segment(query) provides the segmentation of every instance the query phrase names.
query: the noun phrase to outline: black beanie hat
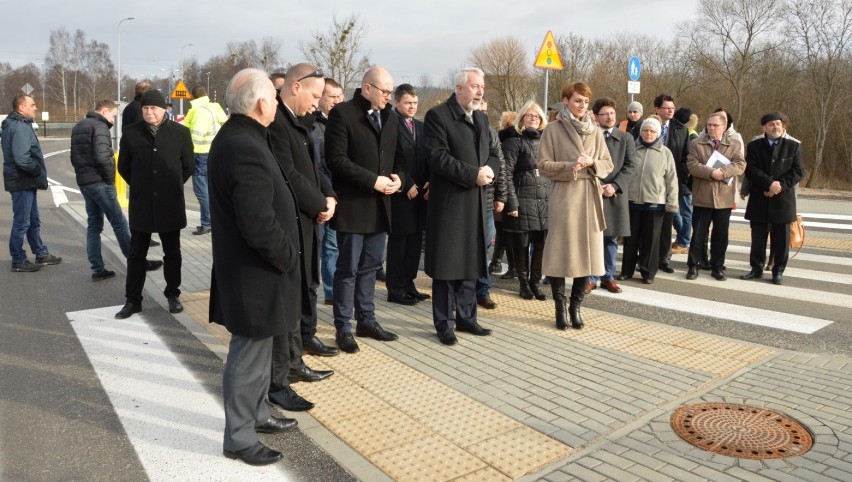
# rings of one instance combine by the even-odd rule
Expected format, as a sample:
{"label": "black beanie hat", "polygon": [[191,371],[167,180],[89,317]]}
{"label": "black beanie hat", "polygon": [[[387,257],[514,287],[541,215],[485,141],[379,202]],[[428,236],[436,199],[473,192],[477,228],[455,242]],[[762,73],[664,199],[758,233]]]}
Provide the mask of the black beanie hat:
{"label": "black beanie hat", "polygon": [[760,120],[760,124],[763,125],[776,120],[780,120],[784,123],[785,117],[779,112],[771,112],[762,116]]}
{"label": "black beanie hat", "polygon": [[166,102],[165,98],[162,93],[158,90],[154,89],[150,89],[142,95],[141,100],[141,106],[155,106],[160,107],[166,109]]}
{"label": "black beanie hat", "polygon": [[674,118],[680,122],[680,123],[685,124],[689,121],[691,114],[692,116],[692,112],[689,108],[683,107],[677,110],[674,114]]}

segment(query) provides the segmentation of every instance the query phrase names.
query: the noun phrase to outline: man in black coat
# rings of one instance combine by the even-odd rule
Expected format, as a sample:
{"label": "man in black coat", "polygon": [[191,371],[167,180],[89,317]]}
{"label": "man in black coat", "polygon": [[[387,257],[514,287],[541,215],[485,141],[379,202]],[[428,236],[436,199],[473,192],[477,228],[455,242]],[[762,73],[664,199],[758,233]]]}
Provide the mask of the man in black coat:
{"label": "man in black coat", "polygon": [[772,271],[772,281],[777,285],[782,284],[782,278],[789,256],[789,223],[795,221],[797,212],[795,186],[803,177],[803,167],[799,142],[783,137],[786,126],[786,117],[778,112],[770,112],[760,119],[765,135],[747,144],[745,177],[750,181],[749,199],[746,209],[745,218],[749,220],[751,229],[750,272],[740,278],[745,279],[757,279],[762,277],[766,253],[767,235],[771,233],[772,251],[775,255]]}
{"label": "man in black coat", "polygon": [[[433,280],[433,320],[440,341],[450,346],[458,342],[453,328],[481,336],[492,333],[477,323],[476,280],[487,273],[486,242],[485,236],[487,219],[485,186],[493,182],[499,169],[499,159],[486,116],[478,108],[484,94],[484,73],[478,68],[464,68],[455,75],[455,91],[446,102],[430,109],[425,116],[426,141],[430,174],[430,195],[427,219],[425,271]],[[455,298],[455,318],[451,305]]]}
{"label": "man in black coat", "polygon": [[146,81],[140,81],[135,86],[135,95],[133,100],[129,103],[125,107],[122,113],[122,123],[121,127],[123,135],[127,127],[143,120],[141,99],[145,92],[146,92],[152,88],[151,84]]}
{"label": "man in black coat", "polygon": [[[600,98],[594,104],[592,110],[604,135],[614,166],[610,174],[601,180],[604,212],[606,223],[604,234],[604,264],[606,272],[600,279],[602,287],[613,293],[619,293],[623,290],[614,279],[619,237],[630,236],[630,226],[627,188],[634,171],[636,154],[635,140],[629,133],[621,132],[616,126],[616,102],[610,98]],[[590,275],[586,293],[596,288],[598,277]]]}
{"label": "man in black coat", "polygon": [[386,236],[391,227],[391,195],[398,195],[404,181],[404,166],[400,157],[396,157],[398,128],[398,116],[392,112],[389,103],[394,81],[385,68],[377,66],[368,70],[363,78],[361,88],[356,90],[351,100],[337,105],[330,113],[325,135],[326,160],[339,201],[336,214],[332,220],[332,227],[336,229],[339,253],[334,280],[334,320],[336,331],[336,341],[341,350],[351,354],[360,351],[351,332],[351,318],[357,319],[355,335],[373,338],[382,341],[397,340],[397,335],[382,328],[376,320],[374,303],[375,277],[383,262]]}
{"label": "man in black coat", "polygon": [[388,301],[405,305],[414,305],[419,301],[429,299],[430,295],[418,292],[414,283],[420,263],[422,243],[422,233],[425,228],[426,206],[429,185],[428,180],[424,130],[423,123],[413,117],[417,112],[418,103],[417,92],[411,84],[401,84],[394,92],[394,112],[398,115],[401,126],[399,130],[397,155],[402,155],[405,166],[406,178],[401,194],[392,196],[391,205],[393,231],[388,235],[386,284],[388,295]]}
{"label": "man in black coat", "polygon": [[282,454],[267,447],[258,440],[257,432],[276,433],[294,429],[297,425],[296,420],[272,417],[264,401],[270,384],[273,337],[287,334],[289,327],[297,325],[300,315],[301,253],[302,244],[297,203],[289,181],[271,150],[267,127],[274,119],[277,105],[275,88],[265,72],[255,69],[246,69],[237,73],[228,85],[225,96],[232,115],[218,133],[211,146],[208,169],[211,213],[218,229],[212,231],[213,266],[211,275],[210,320],[225,326],[232,335],[223,376],[223,392],[225,415],[224,456],[254,465],[270,464],[281,459]]}
{"label": "man in black coat", "polygon": [[164,276],[166,283],[164,294],[168,300],[169,312],[179,313],[184,309],[179,301],[181,276],[180,230],[187,225],[184,194],[184,184],[191,176],[194,169],[193,147],[189,129],[166,118],[165,98],[159,91],[152,89],[142,95],[141,102],[144,120],[126,127],[121,141],[118,164],[118,171],[130,187],[129,219],[131,242],[126,283],[126,304],[115,316],[121,320],[141,311],[142,293],[145,279],[146,259],[152,233],[158,233],[163,245]]}
{"label": "man in black coat", "polygon": [[290,386],[290,382],[305,381],[319,381],[331,375],[333,371],[314,371],[305,364],[302,357],[303,343],[307,352],[323,356],[333,356],[340,352],[335,348],[325,346],[316,336],[317,311],[316,307],[319,270],[317,224],[327,222],[334,213],[336,202],[330,183],[321,173],[318,164],[312,159],[313,148],[308,130],[298,118],[315,109],[324,85],[323,75],[312,64],[300,63],[289,69],[286,74],[286,79],[279,91],[278,103],[274,121],[269,126],[271,145],[276,158],[291,184],[300,212],[299,218],[303,237],[301,299],[301,321],[293,326],[289,334],[273,337],[272,381],[269,391],[270,400],[285,409],[298,411],[310,409],[313,405],[297,395]]}

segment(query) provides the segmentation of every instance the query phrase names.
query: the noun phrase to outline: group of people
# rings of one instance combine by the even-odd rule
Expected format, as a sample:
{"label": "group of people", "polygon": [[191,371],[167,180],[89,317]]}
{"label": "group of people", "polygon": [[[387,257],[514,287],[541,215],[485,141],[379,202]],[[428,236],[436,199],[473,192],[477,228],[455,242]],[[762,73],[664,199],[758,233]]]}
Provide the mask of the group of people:
{"label": "group of people", "polygon": [[[565,85],[560,105],[548,117],[537,103],[529,101],[500,133],[489,127],[484,96],[486,75],[478,68],[463,68],[455,74],[453,95],[417,120],[418,94],[410,84],[395,86],[389,72],[378,65],[368,70],[350,100],[344,102],[342,87],[309,63],[300,63],[273,77],[257,69],[243,69],[230,80],[225,96],[229,117],[198,86],[184,126],[169,119],[161,92],[137,84],[137,98],[127,107],[118,158],[118,171],[130,186],[129,225],[123,216],[114,191],[115,166],[108,132],[117,114],[114,101],[101,101],[73,131],[71,156],[89,216],[87,247],[94,282],[114,276],[100,257],[100,238],[105,214],[127,259],[126,304],[115,316],[124,319],[140,311],[145,272],[163,266],[169,312],[180,313],[180,231],[187,226],[182,185],[191,178],[201,209],[201,223],[192,234],[212,236],[210,320],[225,326],[232,335],[223,378],[226,420],[224,455],[252,464],[275,463],[282,455],[260,443],[257,434],[293,430],[296,420],[270,415],[265,399],[291,412],[314,407],[293,390],[292,383],[322,381],[334,373],[308,368],[302,355],[330,356],[360,351],[355,336],[390,342],[399,337],[379,324],[374,303],[376,278],[387,253],[387,291],[389,302],[413,305],[431,297],[414,286],[425,238],[425,273],[432,278],[432,322],[440,344],[456,345],[458,331],[485,337],[492,332],[478,323],[477,308],[492,308],[487,251],[493,237],[494,213],[502,214],[501,228],[523,299],[547,299],[541,288],[543,277],[549,282],[557,329],[584,328],[580,309],[586,294],[599,285],[614,293],[623,291],[617,282],[639,273],[645,283],[652,283],[658,269],[670,271],[671,250],[688,237],[688,280],[706,263],[716,279],[723,279],[728,223],[736,191],[734,177],[745,173],[751,197],[746,213],[752,227],[751,278],[761,278],[769,233],[775,253],[773,281],[780,284],[786,262],[787,224],[795,214],[795,185],[803,176],[799,144],[786,135],[784,114],[770,113],[761,119],[765,134],[742,147],[723,108],[709,116],[700,135],[675,118],[674,99],[664,93],[654,100],[655,115],[642,119],[642,104],[630,103],[627,121],[617,126],[617,104],[610,98],[595,99],[585,82]],[[3,123],[4,181],[13,198],[12,271],[28,271],[59,262],[40,241],[35,190],[46,187],[43,157],[30,127],[36,105],[29,96],[15,97],[12,116]],[[336,348],[316,337],[318,290],[333,307]],[[163,244],[163,262],[146,260],[153,232]],[[37,263],[29,263],[20,246],[27,235]],[[624,246],[621,271],[615,274],[619,238]],[[672,244],[673,225],[679,232]],[[709,260],[706,253],[711,225]]]}

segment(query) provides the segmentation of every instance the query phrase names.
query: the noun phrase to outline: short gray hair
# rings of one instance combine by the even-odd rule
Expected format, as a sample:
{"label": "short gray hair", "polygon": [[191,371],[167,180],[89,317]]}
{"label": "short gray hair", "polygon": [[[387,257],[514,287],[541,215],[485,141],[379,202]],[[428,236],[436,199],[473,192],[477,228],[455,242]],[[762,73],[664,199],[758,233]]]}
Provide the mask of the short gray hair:
{"label": "short gray hair", "polygon": [[468,74],[475,73],[479,75],[484,77],[484,73],[481,69],[474,67],[467,67],[459,70],[454,76],[454,86],[458,86],[462,85],[466,82]]}
{"label": "short gray hair", "polygon": [[242,114],[247,114],[251,113],[255,106],[258,99],[265,98],[268,93],[268,87],[272,85],[269,79],[269,74],[262,70],[253,68],[247,68],[238,72],[230,81],[226,89],[225,96],[225,102],[231,113]]}

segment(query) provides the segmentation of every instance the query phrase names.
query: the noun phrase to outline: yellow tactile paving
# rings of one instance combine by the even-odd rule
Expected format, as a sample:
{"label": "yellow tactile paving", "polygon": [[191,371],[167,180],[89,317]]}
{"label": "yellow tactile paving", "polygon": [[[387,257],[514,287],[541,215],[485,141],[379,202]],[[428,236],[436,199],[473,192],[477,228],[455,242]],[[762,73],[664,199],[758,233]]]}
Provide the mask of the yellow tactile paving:
{"label": "yellow tactile paving", "polygon": [[418,440],[433,435],[431,430],[396,408],[388,408],[381,411],[347,419],[336,425],[336,435],[349,443],[354,444],[358,443],[364,455],[369,455]]}
{"label": "yellow tactile paving", "polygon": [[538,432],[529,433],[524,429],[518,429],[511,432],[507,432],[469,447],[471,451],[503,473],[515,478],[519,477],[529,472],[528,464],[534,464],[537,470],[549,464],[551,460],[557,459],[567,455],[558,447],[545,442],[550,439],[545,435]]}
{"label": "yellow tactile paving", "polygon": [[512,419],[505,417],[493,417],[494,411],[484,406],[473,406],[466,400],[460,400],[448,406],[440,407],[438,411],[422,418],[424,424],[439,434],[447,438],[461,447],[465,448],[504,433],[525,427],[524,425]]}
{"label": "yellow tactile paving", "polygon": [[483,469],[452,480],[452,482],[507,482],[513,480],[492,467],[487,467]]}
{"label": "yellow tactile paving", "polygon": [[488,466],[483,460],[453,444],[440,436],[434,435],[372,455],[370,459],[380,468],[395,480],[416,481],[449,481],[482,469]]}

